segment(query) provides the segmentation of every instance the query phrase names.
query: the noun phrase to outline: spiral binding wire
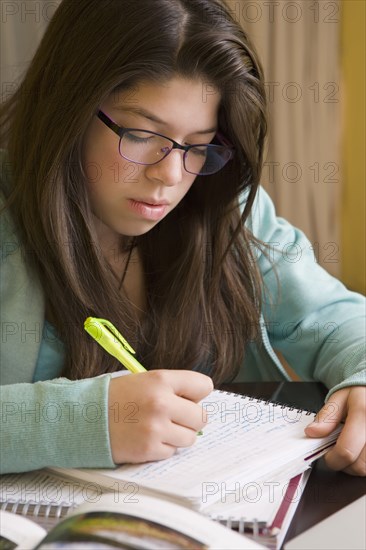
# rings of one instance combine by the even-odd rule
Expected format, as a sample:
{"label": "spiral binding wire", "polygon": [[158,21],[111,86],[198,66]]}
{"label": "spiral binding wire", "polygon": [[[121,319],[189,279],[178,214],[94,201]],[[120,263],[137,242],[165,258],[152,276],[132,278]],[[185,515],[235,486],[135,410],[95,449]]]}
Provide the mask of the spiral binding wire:
{"label": "spiral binding wire", "polygon": [[[255,540],[260,540],[262,536],[269,536],[269,535],[266,523],[259,521],[255,518],[249,520],[246,517],[236,518],[229,517],[225,518],[219,515],[210,515],[209,518],[224,525],[228,528],[238,530],[239,533],[249,536]],[[216,390],[220,393],[230,396],[234,396],[237,398],[248,401],[281,408],[300,413],[305,413],[306,416],[316,415],[316,411],[309,410],[301,408],[293,407],[277,401],[267,400],[223,390]]]}
{"label": "spiral binding wire", "polygon": [[220,523],[226,527],[230,529],[237,530],[241,534],[250,534],[256,537],[263,533],[266,527],[265,523],[254,518],[249,520],[245,517],[236,518],[232,517],[225,518],[219,515],[210,515],[209,518],[214,521]]}
{"label": "spiral binding wire", "polygon": [[70,509],[75,505],[65,502],[58,503],[54,502],[37,502],[32,500],[28,501],[16,500],[8,500],[0,503],[0,510],[6,511],[20,515],[30,517],[36,517],[60,519],[64,518]]}
{"label": "spiral binding wire", "polygon": [[237,398],[244,399],[250,402],[255,402],[267,405],[272,405],[275,407],[279,407],[282,409],[286,409],[292,412],[293,411],[301,413],[305,413],[308,417],[313,414],[316,415],[316,411],[290,406],[280,402],[269,399],[265,400],[265,399],[256,398],[251,396],[240,394],[224,390],[215,390],[220,393],[225,394],[230,396],[234,396]]}

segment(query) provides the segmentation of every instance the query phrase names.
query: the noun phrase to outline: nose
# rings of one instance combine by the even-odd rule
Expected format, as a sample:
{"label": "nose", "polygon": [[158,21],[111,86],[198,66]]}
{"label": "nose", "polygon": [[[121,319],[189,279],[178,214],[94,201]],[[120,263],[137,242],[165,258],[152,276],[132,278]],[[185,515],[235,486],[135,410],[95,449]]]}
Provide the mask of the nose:
{"label": "nose", "polygon": [[168,186],[173,186],[179,184],[182,180],[184,171],[183,160],[183,152],[178,150],[173,150],[162,160],[156,164],[146,166],[145,171],[146,176],[150,179],[156,180]]}

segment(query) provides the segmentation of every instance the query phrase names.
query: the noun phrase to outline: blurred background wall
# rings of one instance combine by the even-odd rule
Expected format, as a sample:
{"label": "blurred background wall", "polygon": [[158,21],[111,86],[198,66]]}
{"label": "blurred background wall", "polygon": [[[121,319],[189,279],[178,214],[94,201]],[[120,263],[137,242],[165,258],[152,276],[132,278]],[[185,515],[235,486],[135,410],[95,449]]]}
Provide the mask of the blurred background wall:
{"label": "blurred background wall", "polygon": [[341,275],[347,285],[366,294],[365,269],[366,238],[365,215],[366,205],[365,182],[365,156],[366,152],[365,127],[366,116],[365,109],[365,103],[366,93],[365,89],[366,45],[365,38],[366,4],[364,0],[345,0],[343,4],[341,34],[341,63],[343,78],[344,99],[343,104],[343,127],[344,131],[342,152],[343,178],[341,220],[342,254]]}
{"label": "blurred background wall", "polygon": [[365,293],[365,248],[365,203],[365,0],[295,0],[226,0],[229,8],[252,38],[263,62],[269,104],[270,130],[262,180],[263,184],[275,202],[278,213],[300,228],[307,234],[319,263],[327,270],[341,279],[349,288]]}
{"label": "blurred background wall", "polygon": [[[349,288],[365,293],[366,264],[365,255],[365,70],[365,0],[225,0],[231,12],[253,39],[263,63],[270,111],[270,129],[262,179],[263,184],[274,200],[278,213],[303,230],[308,236],[319,263],[327,270],[341,279]],[[1,0],[1,40],[0,44],[1,94],[4,99],[15,89],[18,79],[24,72],[60,0]],[[297,252],[287,243],[283,252],[292,262]]]}

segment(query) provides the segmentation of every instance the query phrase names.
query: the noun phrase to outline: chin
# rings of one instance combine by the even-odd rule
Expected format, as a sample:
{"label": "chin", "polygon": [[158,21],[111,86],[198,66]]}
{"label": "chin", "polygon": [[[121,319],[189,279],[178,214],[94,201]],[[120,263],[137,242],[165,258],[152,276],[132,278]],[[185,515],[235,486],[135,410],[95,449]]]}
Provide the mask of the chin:
{"label": "chin", "polygon": [[116,228],[116,232],[123,236],[130,237],[136,237],[141,236],[147,233],[155,227],[161,220],[157,221],[159,222],[141,223],[131,224],[127,227],[120,228]]}

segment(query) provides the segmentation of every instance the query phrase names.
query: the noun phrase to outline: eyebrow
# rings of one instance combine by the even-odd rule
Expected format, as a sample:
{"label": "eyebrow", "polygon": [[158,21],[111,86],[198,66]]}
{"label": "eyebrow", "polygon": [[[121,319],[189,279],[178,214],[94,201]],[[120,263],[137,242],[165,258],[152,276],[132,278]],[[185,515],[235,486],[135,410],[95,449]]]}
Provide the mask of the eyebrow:
{"label": "eyebrow", "polygon": [[[162,120],[152,113],[142,108],[136,107],[137,108],[131,107],[125,108],[121,106],[115,106],[114,108],[119,111],[140,115],[145,118],[159,124],[166,125],[168,124]],[[218,127],[213,127],[208,129],[192,132],[192,134],[205,134],[216,133]]]}

